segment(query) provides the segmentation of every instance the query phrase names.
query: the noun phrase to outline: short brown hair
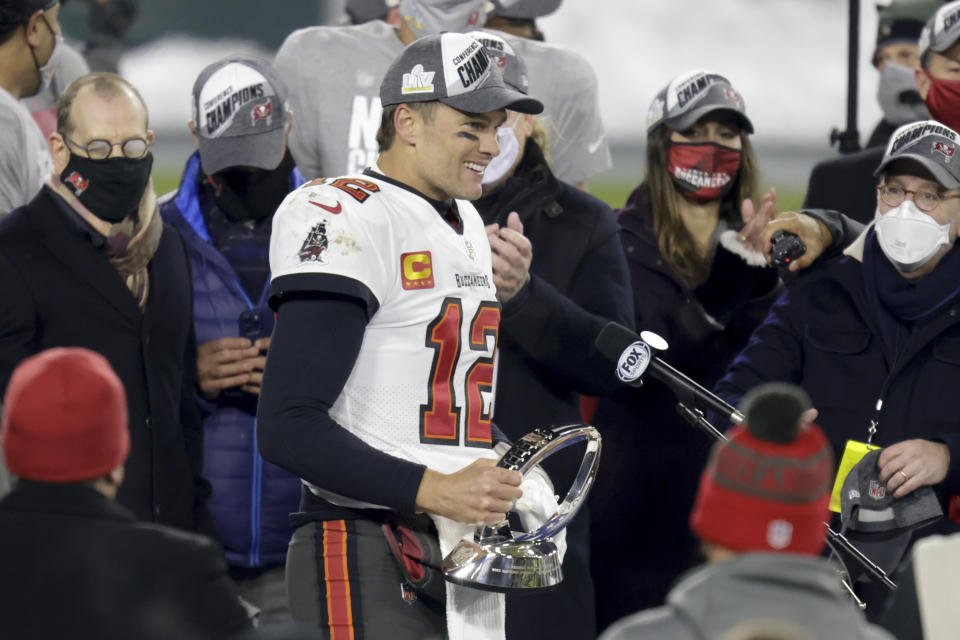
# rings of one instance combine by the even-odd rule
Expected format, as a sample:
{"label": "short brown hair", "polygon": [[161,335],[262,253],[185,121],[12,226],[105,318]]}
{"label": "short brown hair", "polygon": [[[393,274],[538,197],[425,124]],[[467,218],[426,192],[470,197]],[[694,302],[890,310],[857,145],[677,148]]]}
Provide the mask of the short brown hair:
{"label": "short brown hair", "polygon": [[[395,113],[400,104],[387,106],[382,113],[381,123],[376,135],[376,139],[380,153],[389,150],[395,138],[396,132],[394,124],[394,119]],[[432,122],[438,101],[428,101],[424,102],[401,103],[406,105],[413,110],[421,114],[426,122]]]}
{"label": "short brown hair", "polygon": [[[85,87],[92,85],[94,93],[105,98],[111,98],[119,96],[126,90],[130,91],[137,99],[143,107],[146,117],[147,107],[140,93],[131,83],[115,73],[105,72],[93,72],[81,76],[73,81],[60,96],[57,103],[57,131],[68,134],[73,132],[74,125],[71,119],[71,112],[73,103],[79,91]],[[149,124],[145,121],[145,127]]]}

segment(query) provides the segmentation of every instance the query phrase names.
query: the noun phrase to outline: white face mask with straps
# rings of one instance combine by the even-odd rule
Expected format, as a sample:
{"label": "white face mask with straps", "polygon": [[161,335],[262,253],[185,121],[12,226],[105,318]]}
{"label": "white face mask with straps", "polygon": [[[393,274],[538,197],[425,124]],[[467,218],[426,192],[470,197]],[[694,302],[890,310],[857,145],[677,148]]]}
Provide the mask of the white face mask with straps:
{"label": "white face mask with straps", "polygon": [[41,81],[40,86],[35,95],[45,92],[50,86],[64,49],[64,40],[62,35],[58,34],[54,31],[45,17],[41,14],[40,18],[46,26],[54,40],[54,46],[47,61],[44,65],[40,66],[31,46],[30,49],[35,65]]}
{"label": "white face mask with straps", "polygon": [[949,223],[941,225],[929,215],[919,210],[912,200],[907,199],[885,214],[881,214],[878,207],[875,217],[875,227],[880,247],[887,257],[900,272],[909,273],[921,267],[934,257],[941,247],[950,243]]}
{"label": "white face mask with straps", "polygon": [[513,167],[519,153],[519,142],[514,129],[520,118],[515,118],[511,125],[501,125],[497,130],[497,139],[500,150],[499,154],[493,158],[484,171],[482,179],[482,185],[489,185],[498,181]]}

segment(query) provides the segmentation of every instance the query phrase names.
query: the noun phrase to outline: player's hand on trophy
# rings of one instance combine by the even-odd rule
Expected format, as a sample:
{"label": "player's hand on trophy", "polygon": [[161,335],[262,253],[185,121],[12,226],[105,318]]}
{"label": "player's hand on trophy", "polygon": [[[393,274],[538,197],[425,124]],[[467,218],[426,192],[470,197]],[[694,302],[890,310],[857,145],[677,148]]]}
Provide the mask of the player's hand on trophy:
{"label": "player's hand on trophy", "polygon": [[887,491],[893,491],[895,497],[899,498],[922,486],[940,484],[946,477],[950,463],[950,449],[941,443],[920,439],[913,439],[899,442],[884,448],[878,459],[879,480],[886,485]]}
{"label": "player's hand on trophy", "polygon": [[[228,388],[246,385],[253,382],[252,374],[258,366],[262,372],[263,365],[259,362],[266,359],[260,355],[261,351],[246,338],[234,337],[226,337],[207,342],[197,346],[197,371],[198,385],[204,397],[211,400],[215,399],[221,391]],[[256,383],[259,390],[259,378]]]}
{"label": "player's hand on trophy", "polygon": [[530,278],[529,270],[532,259],[532,244],[523,234],[523,226],[516,211],[508,215],[506,226],[501,227],[495,223],[485,227],[492,252],[492,262],[494,281],[497,291],[497,296],[501,303],[506,303],[518,293]]}
{"label": "player's hand on trophy", "polygon": [[523,495],[519,487],[523,477],[518,471],[497,467],[497,460],[482,458],[451,474],[443,474],[427,469],[424,473],[416,498],[416,507],[418,511],[441,515],[461,523],[494,525],[504,520],[507,512],[511,510],[514,502]]}

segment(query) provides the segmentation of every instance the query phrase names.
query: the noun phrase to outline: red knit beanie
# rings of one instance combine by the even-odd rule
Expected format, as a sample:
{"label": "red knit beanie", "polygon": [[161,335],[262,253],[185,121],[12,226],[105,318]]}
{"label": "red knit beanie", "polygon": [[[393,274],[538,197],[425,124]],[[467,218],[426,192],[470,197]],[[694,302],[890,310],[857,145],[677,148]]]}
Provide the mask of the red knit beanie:
{"label": "red knit beanie", "polygon": [[759,387],[746,397],[743,404],[748,425],[736,426],[727,433],[728,440],[715,445],[703,474],[690,520],[694,532],[705,542],[738,552],[757,551],[789,551],[817,555],[825,545],[825,524],[829,519],[828,507],[834,466],[832,449],[821,430],[812,424],[800,429],[800,414],[809,407],[809,400],[799,387],[776,382]]}
{"label": "red knit beanie", "polygon": [[92,480],[103,476],[124,462],[130,447],[126,398],[122,384],[103,355],[81,348],[53,348],[26,359],[14,371],[5,394],[0,439],[8,468],[13,474],[29,480],[64,483]]}

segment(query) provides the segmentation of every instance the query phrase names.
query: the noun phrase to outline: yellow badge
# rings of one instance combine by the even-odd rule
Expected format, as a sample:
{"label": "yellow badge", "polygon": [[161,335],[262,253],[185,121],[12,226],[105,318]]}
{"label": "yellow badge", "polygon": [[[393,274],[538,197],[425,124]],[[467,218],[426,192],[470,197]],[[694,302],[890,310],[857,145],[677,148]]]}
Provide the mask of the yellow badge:
{"label": "yellow badge", "polygon": [[881,448],[877,446],[849,439],[846,443],[844,452],[840,462],[832,492],[829,506],[829,510],[840,513],[841,509],[841,497],[840,495],[844,481],[851,470],[869,451]]}

